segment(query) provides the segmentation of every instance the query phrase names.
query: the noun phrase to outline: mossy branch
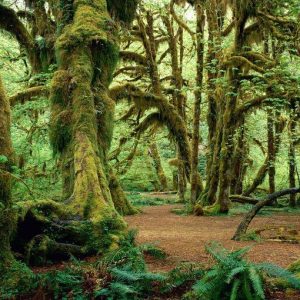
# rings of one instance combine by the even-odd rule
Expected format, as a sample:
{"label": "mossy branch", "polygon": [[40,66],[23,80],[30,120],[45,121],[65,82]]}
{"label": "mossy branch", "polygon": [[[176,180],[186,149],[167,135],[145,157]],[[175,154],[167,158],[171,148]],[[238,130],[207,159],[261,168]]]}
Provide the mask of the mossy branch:
{"label": "mossy branch", "polygon": [[265,95],[263,95],[247,101],[245,102],[237,108],[235,114],[235,118],[238,119],[243,115],[248,112],[252,109],[261,105],[266,101],[268,97]]}
{"label": "mossy branch", "polygon": [[135,52],[129,51],[120,51],[119,54],[121,59],[125,61],[133,61],[140,65],[147,66],[147,58],[142,55]]}
{"label": "mossy branch", "polygon": [[38,97],[47,97],[48,99],[49,95],[50,91],[49,91],[48,87],[44,86],[38,86],[29,88],[28,89],[17,93],[9,98],[10,104],[12,107],[16,105],[17,104],[23,104],[28,101],[31,101],[33,98]]}
{"label": "mossy branch", "polygon": [[172,16],[178,25],[183,28],[183,29],[189,33],[192,38],[192,39],[195,44],[195,34],[183,20],[177,16],[177,15],[174,8],[175,2],[175,0],[171,0],[170,7],[170,12]]}
{"label": "mossy branch", "polygon": [[37,58],[34,51],[35,45],[34,40],[24,25],[20,20],[14,10],[5,6],[0,3],[0,28],[12,34],[16,39],[20,45],[22,47],[26,50],[29,60],[32,66],[34,66],[36,62]]}
{"label": "mossy branch", "polygon": [[258,66],[245,57],[243,56],[232,56],[225,62],[224,63],[224,67],[233,67],[231,66],[237,67],[242,66],[246,66],[255,71],[259,73],[265,73],[265,70],[262,68]]}
{"label": "mossy branch", "polygon": [[222,36],[225,37],[229,35],[232,31],[235,25],[235,20],[231,22],[221,33]]}

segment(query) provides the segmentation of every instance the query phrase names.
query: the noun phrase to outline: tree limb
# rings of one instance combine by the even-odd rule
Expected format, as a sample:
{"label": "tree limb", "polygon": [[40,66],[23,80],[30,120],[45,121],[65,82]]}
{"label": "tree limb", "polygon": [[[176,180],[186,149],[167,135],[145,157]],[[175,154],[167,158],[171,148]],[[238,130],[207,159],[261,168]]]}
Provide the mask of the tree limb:
{"label": "tree limb", "polygon": [[28,101],[32,100],[32,98],[36,97],[40,97],[44,96],[45,97],[49,97],[49,95],[50,91],[49,91],[48,87],[44,86],[35,86],[37,87],[32,87],[27,89],[27,90],[19,92],[9,98],[10,103],[11,107],[15,106],[17,104],[23,104]]}
{"label": "tree limb", "polygon": [[242,235],[246,233],[247,229],[250,224],[252,220],[256,215],[264,206],[272,204],[277,198],[287,195],[292,194],[300,193],[300,188],[289,188],[291,189],[287,189],[276,192],[267,196],[266,199],[262,200],[257,199],[258,202],[255,205],[245,216],[239,225],[232,239],[238,241],[239,241]]}

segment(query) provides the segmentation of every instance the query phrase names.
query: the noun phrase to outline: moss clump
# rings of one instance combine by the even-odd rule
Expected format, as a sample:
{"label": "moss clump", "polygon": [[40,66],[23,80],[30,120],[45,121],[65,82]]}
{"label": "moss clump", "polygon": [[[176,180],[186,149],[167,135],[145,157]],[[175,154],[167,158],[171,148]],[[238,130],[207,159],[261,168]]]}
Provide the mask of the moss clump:
{"label": "moss clump", "polygon": [[107,11],[106,5],[106,1],[102,0],[98,0],[91,2],[84,0],[75,0],[73,5],[74,9],[74,15],[72,24],[66,25],[56,43],[56,48],[61,50],[65,49],[67,50],[78,46],[91,44],[92,42],[99,41],[106,41],[110,38],[106,29],[107,25],[107,22],[109,22],[110,18]]}
{"label": "moss clump", "polygon": [[207,206],[203,207],[204,216],[205,215],[215,215],[220,214],[221,208],[220,204],[216,203],[210,206]]}

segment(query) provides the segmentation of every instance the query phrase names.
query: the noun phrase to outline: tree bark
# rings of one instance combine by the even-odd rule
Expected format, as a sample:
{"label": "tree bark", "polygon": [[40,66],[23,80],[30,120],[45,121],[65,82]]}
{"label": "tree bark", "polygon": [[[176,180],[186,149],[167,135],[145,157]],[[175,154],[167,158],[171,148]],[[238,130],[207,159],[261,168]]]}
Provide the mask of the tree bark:
{"label": "tree bark", "polygon": [[1,78],[0,76],[0,241],[1,239],[0,248],[0,272],[2,273],[13,262],[13,257],[10,246],[10,240],[14,225],[14,215],[12,211],[11,184],[11,176],[10,174],[13,161],[13,151],[10,130],[11,121],[9,100],[6,96]]}
{"label": "tree bark", "polygon": [[202,94],[203,79],[204,57],[204,45],[203,40],[205,20],[204,11],[200,1],[197,1],[196,5],[197,27],[196,31],[197,39],[197,68],[196,85],[194,105],[193,118],[193,131],[192,140],[191,171],[191,198],[190,200],[192,204],[195,204],[203,189],[200,176],[198,169],[199,144],[200,142],[200,130],[199,132],[201,110]]}
{"label": "tree bark", "polygon": [[165,191],[168,189],[168,185],[167,178],[163,169],[161,162],[161,160],[156,142],[154,142],[149,145],[149,153],[153,160],[155,170],[160,183],[161,189],[161,191]]}
{"label": "tree bark", "polygon": [[275,155],[276,155],[275,151],[275,147],[274,126],[274,113],[272,109],[268,109],[267,125],[268,139],[268,165],[269,185],[269,194],[271,194],[275,192],[275,171],[276,173],[275,166]]}
{"label": "tree bark", "polygon": [[[289,137],[289,151],[288,155],[289,165],[289,187],[292,188],[296,187],[296,180],[295,176],[296,170],[296,156],[295,149],[296,129],[296,123],[294,110],[292,109],[291,113],[290,114]],[[289,204],[292,208],[296,206],[296,194],[290,194]]]}
{"label": "tree bark", "polygon": [[103,25],[110,21],[106,1],[100,0],[89,2],[80,2],[73,6],[74,17],[69,20],[69,24],[63,28],[61,34],[56,42],[56,49],[58,65],[58,70],[55,74],[52,82],[51,97],[51,140],[54,151],[61,155],[63,170],[64,196],[69,210],[80,218],[90,220],[95,223],[111,218],[119,227],[120,232],[125,229],[125,223],[115,209],[109,185],[110,177],[107,157],[112,137],[114,112],[114,102],[108,95],[108,87],[111,82],[114,70],[118,60],[118,41],[116,32],[107,28]]}

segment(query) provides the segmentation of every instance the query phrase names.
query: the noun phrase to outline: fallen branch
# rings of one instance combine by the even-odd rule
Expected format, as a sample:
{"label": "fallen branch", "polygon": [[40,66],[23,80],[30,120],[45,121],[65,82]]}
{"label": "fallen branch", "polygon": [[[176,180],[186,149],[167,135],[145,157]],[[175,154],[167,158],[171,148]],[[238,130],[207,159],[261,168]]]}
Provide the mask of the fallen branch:
{"label": "fallen branch", "polygon": [[258,203],[260,201],[254,198],[249,197],[241,195],[230,195],[229,197],[232,202],[240,203],[243,204],[247,203],[250,204],[254,204],[254,205]]}
{"label": "fallen branch", "polygon": [[285,195],[300,193],[300,188],[289,188],[291,189],[287,189],[273,193],[274,194],[269,194],[266,199],[262,200],[257,199],[258,202],[254,206],[245,216],[239,225],[232,239],[238,241],[239,241],[242,235],[245,234],[252,220],[256,215],[264,206],[272,204],[276,199]]}

